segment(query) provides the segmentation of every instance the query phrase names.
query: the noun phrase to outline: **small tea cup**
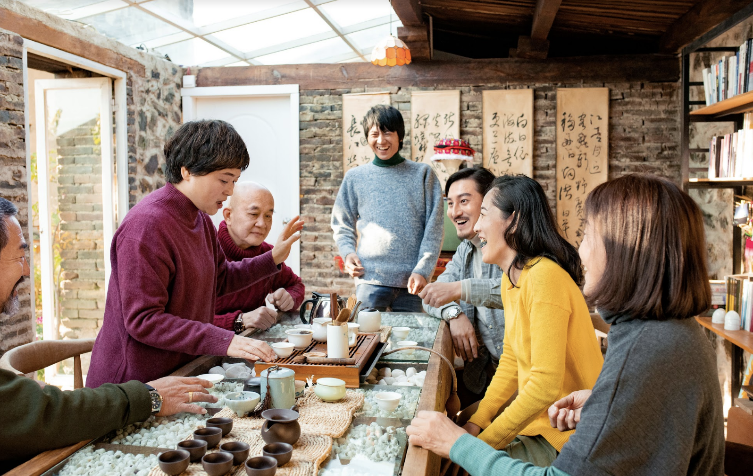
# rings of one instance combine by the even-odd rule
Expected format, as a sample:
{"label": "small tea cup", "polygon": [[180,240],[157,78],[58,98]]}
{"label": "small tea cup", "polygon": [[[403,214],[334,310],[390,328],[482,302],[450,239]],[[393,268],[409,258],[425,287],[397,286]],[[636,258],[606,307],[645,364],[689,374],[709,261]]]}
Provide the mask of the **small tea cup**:
{"label": "small tea cup", "polygon": [[[401,341],[397,342],[397,347],[400,348],[412,346],[417,346],[417,342],[413,341]],[[409,349],[405,349],[401,352],[403,352],[408,355],[412,355],[414,353],[414,349],[410,348]]]}
{"label": "small tea cup", "polygon": [[293,446],[287,443],[281,442],[264,445],[262,451],[264,456],[271,457],[277,460],[277,467],[283,466],[291,460],[293,451]]}
{"label": "small tea cup", "polygon": [[278,358],[283,359],[289,357],[293,352],[295,347],[293,343],[287,342],[278,342],[276,343],[272,343],[271,346]]}
{"label": "small tea cup", "polygon": [[158,458],[160,469],[168,475],[178,475],[187,469],[190,461],[190,455],[188,451],[182,450],[171,450],[160,454]]}
{"label": "small tea cup", "polygon": [[380,392],[375,395],[375,398],[380,409],[386,411],[390,412],[395,410],[398,406],[402,395],[397,392]]}
{"label": "small tea cup", "polygon": [[233,424],[233,420],[230,418],[209,418],[206,423],[206,427],[216,427],[222,429],[222,437],[224,437],[232,430]]}
{"label": "small tea cup", "polygon": [[334,402],[342,399],[346,393],[346,386],[345,381],[335,378],[318,378],[314,390],[315,394],[322,400],[326,402]]}
{"label": "small tea cup", "polygon": [[277,459],[267,456],[256,456],[248,459],[245,464],[245,470],[248,476],[272,476],[276,473],[277,467]]}
{"label": "small tea cup", "polygon": [[188,440],[182,441],[177,444],[178,449],[187,451],[190,455],[190,461],[193,462],[200,460],[203,457],[207,450],[207,441],[200,439],[196,439],[192,440]]}
{"label": "small tea cup", "polygon": [[241,464],[248,458],[250,450],[250,445],[246,443],[238,441],[231,442],[225,443],[220,446],[220,451],[224,451],[233,455],[233,465],[237,465]]}
{"label": "small tea cup", "polygon": [[232,469],[234,458],[232,454],[227,452],[220,451],[218,452],[206,454],[202,459],[202,465],[206,473],[210,476],[220,476],[228,473]]}
{"label": "small tea cup", "polygon": [[398,341],[404,341],[407,337],[410,331],[410,327],[393,327],[392,329],[392,333]]}
{"label": "small tea cup", "polygon": [[304,349],[310,345],[313,337],[313,331],[306,329],[290,329],[285,332],[287,336],[289,342],[293,344],[296,349]]}
{"label": "small tea cup", "polygon": [[213,448],[218,444],[222,437],[222,429],[215,427],[209,427],[200,429],[193,431],[194,439],[199,439],[207,441],[207,449]]}

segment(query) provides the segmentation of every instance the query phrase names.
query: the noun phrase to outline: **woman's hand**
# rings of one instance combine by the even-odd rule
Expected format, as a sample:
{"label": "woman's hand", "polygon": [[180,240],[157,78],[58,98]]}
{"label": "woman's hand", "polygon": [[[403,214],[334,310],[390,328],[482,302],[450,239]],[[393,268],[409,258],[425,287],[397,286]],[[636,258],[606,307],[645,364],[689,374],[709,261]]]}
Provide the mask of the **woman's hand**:
{"label": "woman's hand", "polygon": [[273,259],[276,265],[278,265],[286,260],[291,250],[292,244],[300,239],[300,233],[303,227],[304,222],[300,220],[300,216],[296,216],[287,223],[280,234],[272,251]]}
{"label": "woman's hand", "polygon": [[425,278],[421,275],[416,273],[412,273],[409,278],[407,288],[409,293],[415,295],[419,293],[423,290],[427,283]]}
{"label": "woman's hand", "polygon": [[437,282],[426,285],[418,295],[422,299],[424,303],[434,308],[438,308],[451,302],[460,300],[461,294],[461,284],[459,281],[450,283],[442,282]]}
{"label": "woman's hand", "polygon": [[454,444],[466,431],[453,423],[448,417],[441,413],[430,411],[420,411],[407,428],[406,432],[409,437],[409,442],[415,446],[419,446],[445,458],[449,458],[450,450]]}
{"label": "woman's hand", "polygon": [[482,429],[477,425],[473,423],[469,422],[467,422],[463,427],[464,430],[468,433],[475,437],[476,437],[481,433]]}
{"label": "woman's hand", "polygon": [[267,362],[271,362],[276,359],[276,355],[273,350],[266,342],[237,335],[235,335],[226,353],[230,357],[235,357],[253,361],[261,360]]}
{"label": "woman's hand", "polygon": [[206,409],[192,403],[199,402],[208,402],[212,403],[217,402],[217,397],[210,395],[205,388],[210,388],[214,385],[209,381],[193,377],[166,377],[146,383],[155,388],[163,399],[162,407],[157,416],[167,416],[182,412],[205,414]]}
{"label": "woman's hand", "polygon": [[574,392],[560,400],[556,401],[548,410],[548,414],[551,426],[557,428],[561,431],[566,431],[575,429],[580,419],[582,408],[591,394],[592,390],[582,390]]}

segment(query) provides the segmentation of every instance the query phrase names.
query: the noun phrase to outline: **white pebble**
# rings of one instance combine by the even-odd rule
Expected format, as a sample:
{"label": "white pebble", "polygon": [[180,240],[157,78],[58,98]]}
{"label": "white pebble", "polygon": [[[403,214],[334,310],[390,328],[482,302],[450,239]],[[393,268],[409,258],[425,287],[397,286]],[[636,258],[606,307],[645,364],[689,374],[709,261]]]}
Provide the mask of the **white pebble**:
{"label": "white pebble", "polygon": [[409,378],[417,374],[415,367],[410,367],[406,370],[405,375],[405,376]]}
{"label": "white pebble", "polygon": [[396,369],[392,371],[391,376],[396,378],[400,376],[405,376],[405,372],[403,370],[399,369]]}

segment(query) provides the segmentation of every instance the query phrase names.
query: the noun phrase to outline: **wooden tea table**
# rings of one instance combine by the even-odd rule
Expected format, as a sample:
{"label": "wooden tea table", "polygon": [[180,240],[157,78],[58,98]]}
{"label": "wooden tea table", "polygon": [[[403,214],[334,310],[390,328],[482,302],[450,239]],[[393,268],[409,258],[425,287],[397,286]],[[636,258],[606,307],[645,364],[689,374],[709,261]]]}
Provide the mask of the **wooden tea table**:
{"label": "wooden tea table", "polygon": [[[421,363],[415,360],[403,362],[393,354],[388,360],[380,360],[378,366],[393,365],[397,368],[412,365],[426,368],[425,384],[421,391],[416,411],[426,410],[443,411],[445,403],[450,393],[452,382],[451,372],[438,356],[432,355]],[[24,476],[51,475],[63,468],[68,458],[91,442],[85,441],[72,446],[45,452],[11,471],[7,476]],[[400,474],[407,476],[434,476],[439,474],[441,461],[439,457],[428,451],[406,444],[407,450],[402,453],[403,457],[395,461],[395,475]],[[224,357],[214,356],[200,356],[172,373],[171,376],[193,376],[207,373],[210,368],[223,364]],[[425,346],[432,346],[433,350],[453,361],[453,348],[451,336],[446,323],[440,322],[433,342],[424,342]],[[255,329],[246,330],[241,334],[272,342],[284,340],[284,335],[279,334],[279,327],[278,334],[271,335],[267,332],[260,332]],[[297,314],[283,313],[279,321],[282,326],[291,326],[301,322]],[[364,424],[378,419],[358,417],[354,424]],[[414,314],[421,322],[431,318],[425,314]],[[407,313],[397,313],[392,317],[403,318],[414,316]],[[386,313],[382,324],[389,323],[391,313]],[[408,420],[402,420],[402,425],[407,425]],[[426,327],[419,323],[416,327]]]}

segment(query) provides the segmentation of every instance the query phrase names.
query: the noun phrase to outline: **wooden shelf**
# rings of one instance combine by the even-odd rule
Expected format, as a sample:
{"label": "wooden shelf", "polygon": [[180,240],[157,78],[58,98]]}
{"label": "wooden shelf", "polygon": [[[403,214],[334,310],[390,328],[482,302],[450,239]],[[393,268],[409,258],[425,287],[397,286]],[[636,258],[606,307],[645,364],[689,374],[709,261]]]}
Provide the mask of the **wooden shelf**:
{"label": "wooden shelf", "polygon": [[697,322],[714,333],[736,345],[749,353],[753,353],[753,332],[744,331],[744,330],[733,331],[725,330],[723,324],[712,324],[710,317],[696,317]]}
{"label": "wooden shelf", "polygon": [[746,93],[740,94],[727,99],[691,112],[690,111],[690,116],[702,116],[717,117],[749,111],[753,109],[753,91],[751,91]]}
{"label": "wooden shelf", "polygon": [[705,178],[690,178],[688,181],[688,188],[730,188],[746,186],[753,186],[753,178],[711,178],[713,179]]}

